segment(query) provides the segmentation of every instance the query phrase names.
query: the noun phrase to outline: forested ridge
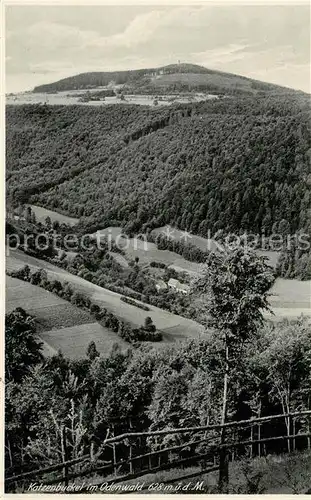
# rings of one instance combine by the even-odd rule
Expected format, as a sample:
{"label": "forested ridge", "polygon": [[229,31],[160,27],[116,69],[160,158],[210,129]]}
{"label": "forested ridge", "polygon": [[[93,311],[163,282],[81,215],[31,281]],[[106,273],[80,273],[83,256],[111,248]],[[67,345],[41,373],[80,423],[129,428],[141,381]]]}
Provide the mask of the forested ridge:
{"label": "forested ridge", "polygon": [[122,224],[128,232],[150,229],[167,223],[206,237],[209,230],[264,232],[268,234],[286,228],[288,233],[310,229],[310,119],[309,104],[304,96],[292,94],[287,97],[275,94],[274,96],[238,97],[158,109],[126,105],[108,106],[104,108],[48,106],[29,106],[7,107],[7,192],[9,200],[16,204],[27,201],[80,218],[82,224],[88,227],[104,227],[111,224]]}
{"label": "forested ridge", "polygon": [[220,94],[227,93],[238,94],[256,94],[261,91],[270,92],[289,92],[285,87],[254,80],[247,77],[209,69],[203,66],[185,63],[178,63],[156,68],[108,72],[88,72],[68,77],[55,82],[38,86],[34,88],[33,92],[47,92],[51,93],[61,91],[68,91],[80,89],[89,89],[104,86],[113,87],[117,85],[129,93],[147,93],[156,91],[160,93],[170,93],[196,90],[197,91],[209,91],[216,92]]}

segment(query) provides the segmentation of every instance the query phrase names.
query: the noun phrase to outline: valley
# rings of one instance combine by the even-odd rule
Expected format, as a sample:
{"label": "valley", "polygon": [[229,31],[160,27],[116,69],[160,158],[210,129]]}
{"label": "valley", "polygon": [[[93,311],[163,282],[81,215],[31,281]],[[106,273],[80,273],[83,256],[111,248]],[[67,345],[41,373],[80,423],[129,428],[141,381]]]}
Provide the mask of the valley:
{"label": "valley", "polygon": [[[206,479],[208,492],[260,493],[262,485],[269,492],[298,492],[299,470],[304,475],[310,451],[311,267],[310,232],[310,96],[303,92],[198,65],[177,62],[163,67],[123,71],[98,71],[76,74],[6,98],[6,285],[5,364],[6,392],[6,490],[23,492],[31,475],[43,483],[120,482],[154,473],[153,480],[173,482],[178,477],[165,469],[175,468],[177,475],[187,473]],[[107,40],[88,31],[88,39],[102,50]],[[253,252],[242,244],[249,237],[257,241]],[[230,237],[240,245],[229,247]],[[306,489],[304,477],[299,492]],[[119,34],[112,39],[119,44]]]}
{"label": "valley", "polygon": [[[104,288],[98,286],[53,265],[27,255],[22,252],[17,250],[10,253],[6,260],[6,268],[10,271],[20,269],[23,265],[27,264],[32,268],[37,269],[44,268],[49,276],[62,282],[68,282],[95,302],[105,307],[119,317],[136,326],[143,324],[146,316],[150,316],[157,328],[164,333],[164,337],[169,343],[175,339],[200,338],[204,334],[202,326],[194,321],[190,320],[153,306],[149,306],[150,310],[147,312],[119,300],[121,295]],[[92,340],[91,337],[88,342]]]}

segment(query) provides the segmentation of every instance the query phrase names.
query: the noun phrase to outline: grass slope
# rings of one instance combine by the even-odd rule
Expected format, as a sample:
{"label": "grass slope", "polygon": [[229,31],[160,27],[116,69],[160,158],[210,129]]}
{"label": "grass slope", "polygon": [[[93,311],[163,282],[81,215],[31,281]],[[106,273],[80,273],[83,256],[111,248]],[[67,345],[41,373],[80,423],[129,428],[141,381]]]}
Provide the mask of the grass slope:
{"label": "grass slope", "polygon": [[[185,232],[167,225],[157,228],[152,231],[152,233],[154,236],[167,234],[167,230],[169,230],[170,238],[171,238],[177,241],[182,241],[195,246],[204,251],[213,251],[217,250],[217,245],[215,240],[206,238],[187,232],[187,238],[185,242]],[[280,253],[275,251],[267,251],[257,250],[257,254],[261,256],[266,256],[268,259],[268,263],[275,269]]]}
{"label": "grass slope", "polygon": [[122,350],[130,347],[128,344],[118,337],[115,333],[96,322],[93,323],[83,324],[65,328],[55,329],[41,333],[40,336],[44,342],[56,350],[60,348],[65,356],[75,359],[84,357],[88,346],[91,341],[95,341],[97,349],[103,356],[110,353],[114,344],[118,343]]}
{"label": "grass slope", "polygon": [[191,273],[200,273],[200,265],[189,261],[185,259],[176,253],[168,250],[159,250],[155,243],[144,241],[137,238],[129,238],[123,239],[119,237],[122,233],[122,228],[117,226],[113,227],[111,227],[98,231],[99,234],[116,241],[125,252],[128,258],[133,259],[138,256],[140,264],[149,264],[153,261],[161,262],[170,267],[176,267],[177,269]]}
{"label": "grass slope", "polygon": [[118,343],[122,349],[128,348],[128,344],[121,339],[113,332],[103,327],[95,321],[87,312],[80,309],[51,293],[43,289],[23,281],[7,276],[6,279],[6,312],[9,313],[17,307],[21,307],[36,318],[36,327],[39,339],[43,341],[43,355],[50,356],[57,353],[60,348],[65,356],[72,358],[81,358],[85,356],[88,345],[91,341],[95,341],[97,348],[101,355],[109,354],[114,343]]}
{"label": "grass slope", "polygon": [[80,358],[85,356],[87,347],[91,341],[95,341],[97,348],[101,355],[109,354],[114,343],[118,343],[123,350],[130,346],[121,339],[113,332],[105,328],[98,323],[86,312],[74,306],[66,301],[47,291],[41,288],[14,278],[6,276],[6,312],[9,313],[17,307],[21,307],[36,318],[36,326],[39,337],[43,342],[43,354],[47,356],[55,354],[60,348],[65,356],[72,358]]}
{"label": "grass slope", "polygon": [[17,307],[21,307],[36,318],[36,326],[39,339],[43,341],[43,355],[48,356],[56,354],[60,348],[64,355],[73,358],[81,358],[85,356],[88,345],[91,341],[95,341],[97,348],[101,355],[109,354],[114,343],[118,343],[123,350],[130,346],[121,339],[113,332],[105,328],[98,323],[86,312],[74,306],[66,301],[43,289],[17,279],[7,276],[6,279],[6,312],[9,313]]}
{"label": "grass slope", "polygon": [[[293,453],[289,455],[270,455],[252,460],[243,460],[229,463],[229,494],[235,494],[292,494],[306,494],[310,487],[310,470],[311,456],[310,451]],[[186,468],[159,472],[155,474],[147,474],[139,479],[139,483],[143,485],[143,490],[137,493],[143,494],[150,493],[160,494],[187,493],[217,493],[216,489],[218,477],[218,472],[213,472],[206,474],[200,472],[200,468],[194,466]],[[189,491],[182,491],[176,487],[181,484],[183,486],[188,485]],[[121,483],[125,485],[136,484],[137,480],[135,479]],[[197,476],[187,479],[178,479],[181,477],[197,473]],[[97,476],[92,479],[98,483],[101,477]],[[256,476],[259,478],[257,490],[255,486]],[[202,489],[195,489],[197,484]],[[102,478],[103,483],[108,478]],[[157,490],[156,485],[162,485]]]}
{"label": "grass slope", "polygon": [[74,306],[66,301],[47,291],[36,286],[18,279],[6,276],[6,312],[10,312],[17,307],[22,307],[30,314],[36,316],[36,325],[38,333],[55,328],[71,327],[78,325],[89,323],[94,321],[88,313]]}

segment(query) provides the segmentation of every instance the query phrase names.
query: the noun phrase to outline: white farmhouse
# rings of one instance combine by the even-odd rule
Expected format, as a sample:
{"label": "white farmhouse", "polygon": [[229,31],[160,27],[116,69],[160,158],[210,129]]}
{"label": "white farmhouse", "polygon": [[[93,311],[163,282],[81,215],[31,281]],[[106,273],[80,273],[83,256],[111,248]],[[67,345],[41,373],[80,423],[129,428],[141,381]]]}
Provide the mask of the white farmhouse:
{"label": "white farmhouse", "polygon": [[187,294],[190,292],[190,287],[187,285],[180,282],[179,280],[171,278],[168,282],[168,286],[173,289],[177,291],[182,293]]}

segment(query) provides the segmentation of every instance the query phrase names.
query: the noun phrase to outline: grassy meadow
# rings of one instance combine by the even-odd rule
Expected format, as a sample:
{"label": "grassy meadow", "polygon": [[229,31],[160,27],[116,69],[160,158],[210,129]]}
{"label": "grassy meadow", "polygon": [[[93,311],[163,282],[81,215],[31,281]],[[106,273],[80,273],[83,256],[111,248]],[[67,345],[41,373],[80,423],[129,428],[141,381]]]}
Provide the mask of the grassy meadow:
{"label": "grassy meadow", "polygon": [[39,287],[15,278],[6,276],[6,312],[8,313],[20,306],[36,318],[36,327],[39,338],[44,342],[43,351],[44,355],[51,355],[56,353],[60,348],[65,356],[72,358],[80,358],[85,356],[86,350],[88,345],[92,340],[96,342],[97,348],[100,353],[104,355],[109,353],[114,343],[118,343],[122,348],[128,345],[123,341],[113,332],[103,327],[99,323],[95,322],[93,317],[87,312],[78,308],[54,294]]}
{"label": "grassy meadow", "polygon": [[49,216],[52,222],[57,221],[60,223],[64,223],[69,225],[72,226],[78,223],[80,219],[64,215],[54,211],[46,209],[42,207],[34,205],[29,205],[31,208],[33,213],[35,213],[36,218],[37,222],[45,223],[45,218]]}

